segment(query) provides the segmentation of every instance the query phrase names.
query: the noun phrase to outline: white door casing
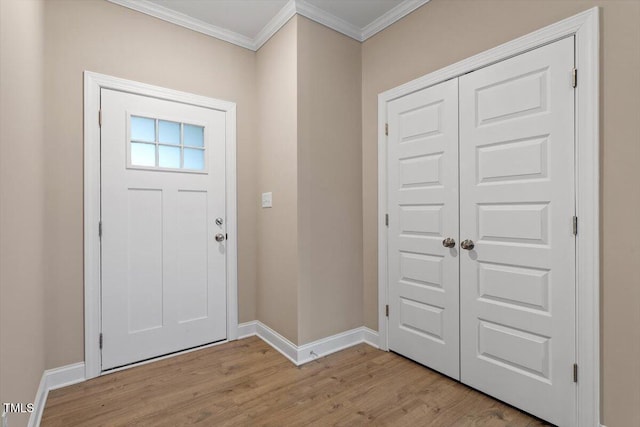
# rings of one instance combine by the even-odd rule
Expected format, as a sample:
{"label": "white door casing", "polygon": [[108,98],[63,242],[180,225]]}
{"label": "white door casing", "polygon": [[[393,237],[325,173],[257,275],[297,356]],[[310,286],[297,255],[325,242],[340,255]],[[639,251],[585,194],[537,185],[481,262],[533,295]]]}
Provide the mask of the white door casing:
{"label": "white door casing", "polygon": [[[102,369],[105,370],[162,355],[225,339],[226,335],[226,267],[225,242],[215,242],[215,233],[225,234],[224,225],[215,224],[216,217],[225,218],[225,113],[211,109],[111,90],[103,89],[101,95],[102,126],[101,130],[102,210],[102,330],[103,334]],[[133,123],[141,117],[154,128],[151,141],[163,138],[163,124],[172,125],[167,134],[187,142],[188,129],[203,130],[204,150],[184,148],[166,145],[158,147],[155,154],[162,166],[165,151],[173,153],[184,151],[184,164],[188,166],[187,153],[202,154],[205,160],[203,170],[195,172],[182,168],[178,162],[173,169],[134,166],[132,153]],[[151,150],[155,150],[155,144],[139,144]],[[181,160],[179,155],[166,157],[170,161]]]}
{"label": "white door casing", "polygon": [[459,298],[458,285],[459,281],[458,248],[443,247],[444,238],[458,239],[458,87],[457,78],[395,100],[388,104],[389,141],[388,148],[389,170],[389,232],[389,348],[451,377],[459,379]]}
{"label": "white door casing", "polygon": [[573,218],[575,214],[574,153],[574,91],[571,81],[571,72],[574,66],[574,38],[570,37],[460,77],[460,238],[473,240],[475,248],[460,252],[461,381],[555,424],[565,426],[575,425],[576,388],[573,379],[573,365],[575,361],[575,237],[573,233]]}

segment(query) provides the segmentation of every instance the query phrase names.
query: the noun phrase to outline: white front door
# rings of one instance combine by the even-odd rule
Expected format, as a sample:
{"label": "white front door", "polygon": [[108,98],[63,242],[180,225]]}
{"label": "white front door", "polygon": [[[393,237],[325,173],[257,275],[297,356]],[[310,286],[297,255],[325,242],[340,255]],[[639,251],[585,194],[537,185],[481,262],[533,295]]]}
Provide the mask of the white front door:
{"label": "white front door", "polygon": [[224,339],[226,335],[225,175],[225,112],[111,90],[101,89],[102,126],[101,131],[102,318],[103,347],[102,352],[102,370],[108,369]]}
{"label": "white front door", "polygon": [[459,379],[459,273],[457,245],[450,248],[443,246],[443,240],[449,238],[458,241],[458,84],[455,79],[392,101],[388,107],[388,203],[389,209],[388,238],[389,306],[388,341],[390,349],[454,378]]}
{"label": "white front door", "polygon": [[576,389],[573,379],[573,365],[575,361],[575,238],[572,227],[575,211],[574,170],[574,90],[571,83],[571,72],[574,65],[574,39],[570,37],[460,77],[460,239],[473,241],[473,250],[460,250],[461,278],[461,380],[465,383],[555,424],[563,426],[575,425]]}

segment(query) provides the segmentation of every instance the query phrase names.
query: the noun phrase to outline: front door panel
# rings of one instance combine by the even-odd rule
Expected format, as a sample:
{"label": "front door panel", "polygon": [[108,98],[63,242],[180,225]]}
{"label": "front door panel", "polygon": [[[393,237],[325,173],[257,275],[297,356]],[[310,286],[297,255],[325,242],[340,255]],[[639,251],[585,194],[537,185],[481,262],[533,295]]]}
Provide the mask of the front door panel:
{"label": "front door panel", "polygon": [[[216,341],[226,338],[226,269],[225,241],[215,241],[215,234],[224,235],[225,197],[225,112],[110,90],[102,89],[101,94],[102,123],[101,132],[102,286],[102,329],[103,335],[102,366],[104,370]],[[222,226],[215,223],[217,217],[223,219]]]}

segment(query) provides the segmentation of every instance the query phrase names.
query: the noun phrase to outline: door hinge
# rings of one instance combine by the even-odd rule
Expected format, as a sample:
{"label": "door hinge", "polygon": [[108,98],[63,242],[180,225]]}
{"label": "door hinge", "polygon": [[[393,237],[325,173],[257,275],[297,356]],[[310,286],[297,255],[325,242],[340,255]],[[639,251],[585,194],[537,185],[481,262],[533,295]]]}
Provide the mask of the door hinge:
{"label": "door hinge", "polygon": [[99,348],[102,349],[103,347],[103,335],[101,332],[99,335]]}
{"label": "door hinge", "polygon": [[572,87],[575,88],[577,87],[577,69],[574,67],[572,70]]}
{"label": "door hinge", "polygon": [[388,228],[389,224],[389,214],[385,214],[385,224]]}
{"label": "door hinge", "polygon": [[573,216],[572,223],[572,229],[573,235],[577,235],[578,231],[578,218],[577,216]]}
{"label": "door hinge", "polygon": [[98,228],[98,232],[100,239],[102,236],[102,225],[101,221],[99,221]]}
{"label": "door hinge", "polygon": [[389,317],[389,305],[386,305],[385,308],[385,313],[386,317]]}
{"label": "door hinge", "polygon": [[389,132],[389,126],[387,122],[385,125],[385,135],[388,136]]}
{"label": "door hinge", "polygon": [[578,366],[579,365],[575,364],[573,366],[573,382],[577,383],[578,381]]}
{"label": "door hinge", "polygon": [[102,114],[101,110],[99,110],[98,115],[99,128],[100,126],[101,128],[102,122]]}

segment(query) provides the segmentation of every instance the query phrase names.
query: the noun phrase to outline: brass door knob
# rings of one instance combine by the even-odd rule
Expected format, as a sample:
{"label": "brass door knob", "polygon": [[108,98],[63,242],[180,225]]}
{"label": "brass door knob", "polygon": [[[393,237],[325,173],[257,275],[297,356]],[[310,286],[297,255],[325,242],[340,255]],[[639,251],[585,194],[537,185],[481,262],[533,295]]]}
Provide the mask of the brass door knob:
{"label": "brass door knob", "polygon": [[455,247],[455,240],[452,238],[445,238],[442,242],[443,246],[447,248],[451,248]]}
{"label": "brass door knob", "polygon": [[474,247],[475,246],[473,241],[468,239],[463,241],[462,241],[460,245],[462,249],[468,250],[472,250]]}

